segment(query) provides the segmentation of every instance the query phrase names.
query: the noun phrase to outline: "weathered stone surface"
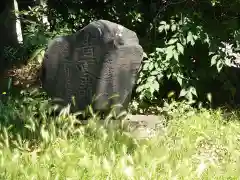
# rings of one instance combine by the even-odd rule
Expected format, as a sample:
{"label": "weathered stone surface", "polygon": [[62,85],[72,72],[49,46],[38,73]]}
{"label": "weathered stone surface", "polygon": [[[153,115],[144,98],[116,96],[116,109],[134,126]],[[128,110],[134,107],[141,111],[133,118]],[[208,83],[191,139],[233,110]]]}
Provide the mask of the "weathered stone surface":
{"label": "weathered stone surface", "polygon": [[[127,116],[122,119],[106,122],[107,121],[103,119],[99,121],[96,121],[98,124],[103,125],[108,128],[121,129],[133,137],[137,139],[147,139],[152,138],[156,136],[163,135],[166,133],[167,121],[165,117],[164,116],[148,115],[134,115],[128,114]],[[85,121],[81,121],[84,125],[89,124],[88,120],[83,120]]]}
{"label": "weathered stone surface", "polygon": [[[139,43],[136,33],[120,25],[104,20],[99,20],[91,23],[73,35],[59,37],[53,40],[49,45],[43,61],[42,78],[41,78],[43,87],[50,96],[60,98],[66,103],[72,102],[72,96],[75,100],[77,110],[83,110],[87,105],[92,104],[95,110],[107,110],[112,105],[117,104],[128,105],[134,84],[135,84],[137,72],[140,66],[143,56],[143,50]],[[117,94],[119,97],[110,98]],[[93,103],[94,97],[97,97]]]}

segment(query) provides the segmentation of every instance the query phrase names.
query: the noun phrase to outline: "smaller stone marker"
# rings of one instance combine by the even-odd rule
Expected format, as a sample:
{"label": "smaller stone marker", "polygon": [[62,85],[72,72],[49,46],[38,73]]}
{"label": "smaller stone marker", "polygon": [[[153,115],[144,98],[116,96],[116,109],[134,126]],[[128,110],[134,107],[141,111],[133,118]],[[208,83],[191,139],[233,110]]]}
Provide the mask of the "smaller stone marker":
{"label": "smaller stone marker", "polygon": [[46,51],[42,66],[42,75],[41,79],[43,87],[49,96],[53,98],[61,98],[65,104],[70,103],[75,107],[74,110],[84,110],[87,106],[91,104],[94,110],[99,110],[104,111],[109,110],[112,105],[119,104],[123,105],[126,109],[129,103],[133,88],[140,65],[143,58],[143,50],[139,43],[136,33],[118,24],[104,20],[99,20],[91,23],[79,31],[72,35],[59,37],[51,41]]}

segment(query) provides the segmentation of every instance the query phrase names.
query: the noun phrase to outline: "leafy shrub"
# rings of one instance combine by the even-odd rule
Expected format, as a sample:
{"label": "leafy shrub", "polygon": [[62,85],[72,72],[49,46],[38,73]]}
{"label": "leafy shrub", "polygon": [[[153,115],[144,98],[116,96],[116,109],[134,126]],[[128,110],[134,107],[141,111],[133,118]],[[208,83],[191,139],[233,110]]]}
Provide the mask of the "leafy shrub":
{"label": "leafy shrub", "polygon": [[58,26],[55,27],[57,28],[52,28],[50,23],[45,21],[44,17],[48,17],[48,15],[51,11],[46,7],[48,6],[41,5],[37,5],[39,6],[29,7],[29,10],[25,10],[18,12],[21,18],[22,23],[24,26],[23,30],[24,44],[24,48],[28,50],[28,54],[26,54],[27,57],[30,53],[31,55],[29,60],[37,59],[38,57],[42,58],[49,40],[50,40],[57,36],[69,34],[71,31],[67,28],[66,27],[64,23],[60,22],[58,22]]}
{"label": "leafy shrub", "polygon": [[222,44],[218,43],[214,37],[210,34],[200,25],[194,21],[190,17],[177,15],[172,17],[169,21],[160,21],[158,31],[165,34],[163,47],[156,48],[154,52],[149,54],[149,55],[144,61],[138,82],[139,85],[137,91],[140,95],[140,99],[146,99],[152,101],[158,99],[160,93],[162,93],[161,89],[166,89],[165,79],[175,82],[175,87],[171,87],[170,90],[179,90],[176,94],[178,99],[182,97],[193,103],[200,100],[204,102],[211,101],[210,95],[207,90],[211,91],[208,85],[218,78],[223,67],[232,65],[234,57],[226,51]]}

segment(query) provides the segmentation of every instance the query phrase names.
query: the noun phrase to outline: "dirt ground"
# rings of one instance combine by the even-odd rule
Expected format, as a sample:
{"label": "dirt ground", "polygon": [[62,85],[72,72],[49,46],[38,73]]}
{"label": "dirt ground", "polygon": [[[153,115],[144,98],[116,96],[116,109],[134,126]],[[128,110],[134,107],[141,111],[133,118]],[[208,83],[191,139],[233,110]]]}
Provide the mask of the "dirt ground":
{"label": "dirt ground", "polygon": [[6,69],[0,73],[0,93],[7,93],[12,92],[10,93],[15,94],[24,89],[32,87],[39,87],[40,85],[39,74],[40,64],[36,64],[30,63],[28,65],[14,66],[12,68],[8,69]]}

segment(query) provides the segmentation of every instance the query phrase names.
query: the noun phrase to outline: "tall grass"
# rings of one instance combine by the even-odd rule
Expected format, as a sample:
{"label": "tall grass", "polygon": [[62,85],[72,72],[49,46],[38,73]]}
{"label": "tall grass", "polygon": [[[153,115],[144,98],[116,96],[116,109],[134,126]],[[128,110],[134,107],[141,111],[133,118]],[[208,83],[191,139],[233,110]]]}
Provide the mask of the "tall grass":
{"label": "tall grass", "polygon": [[94,116],[90,120],[89,124],[85,126],[76,125],[77,120],[75,116],[68,113],[67,108],[59,116],[55,117],[49,115],[51,109],[46,100],[37,95],[24,93],[22,98],[16,99],[8,98],[5,102],[0,104],[0,179],[41,179],[45,180],[64,179],[146,179],[238,179],[240,176],[240,124],[238,121],[238,116],[232,116],[227,119],[224,119],[221,111],[197,110],[192,109],[184,110],[180,107],[168,109],[171,116],[165,133],[148,140],[136,140],[120,129],[104,127],[95,122],[99,118]]}

